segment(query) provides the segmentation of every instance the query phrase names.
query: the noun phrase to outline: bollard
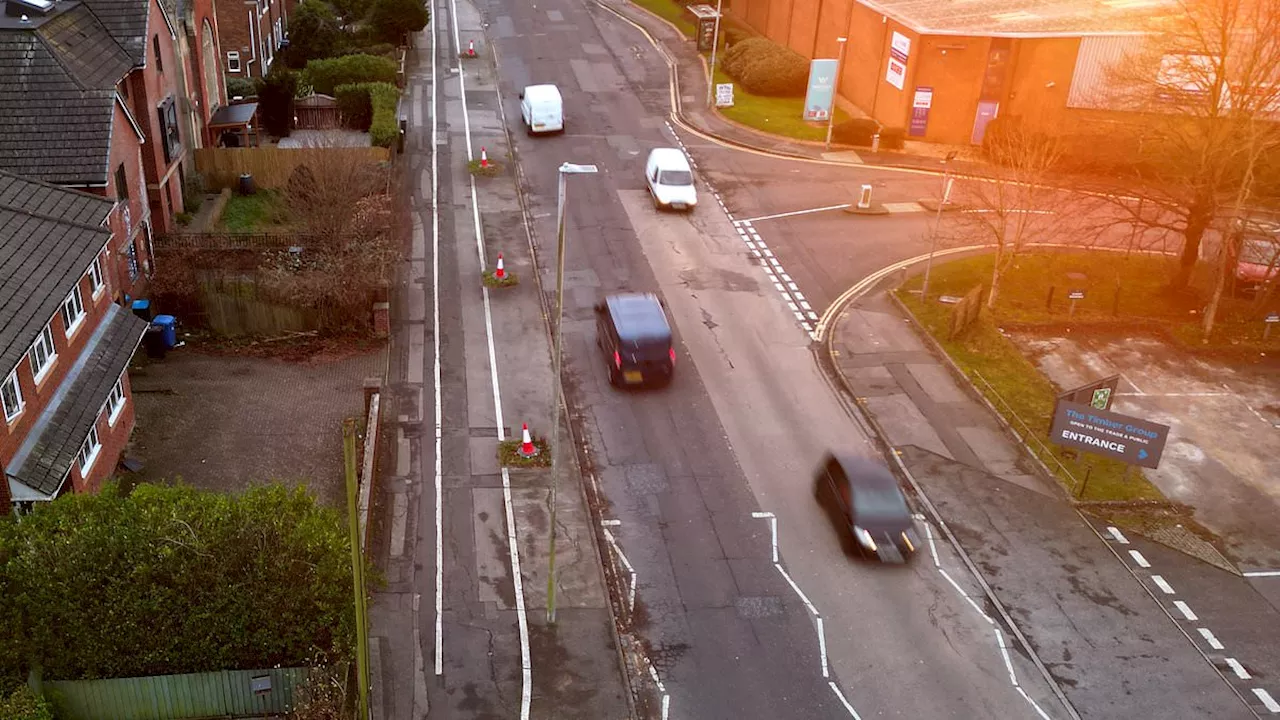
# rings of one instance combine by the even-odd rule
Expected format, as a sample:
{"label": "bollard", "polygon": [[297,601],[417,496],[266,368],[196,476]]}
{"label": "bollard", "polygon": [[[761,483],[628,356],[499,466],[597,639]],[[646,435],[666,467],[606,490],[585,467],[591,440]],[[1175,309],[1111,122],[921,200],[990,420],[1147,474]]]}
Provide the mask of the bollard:
{"label": "bollard", "polygon": [[874,153],[879,151],[880,141],[880,136],[879,132],[872,135],[872,142],[871,151]]}
{"label": "bollard", "polygon": [[872,186],[868,184],[861,185],[861,190],[857,206],[860,209],[869,209],[871,205]]}

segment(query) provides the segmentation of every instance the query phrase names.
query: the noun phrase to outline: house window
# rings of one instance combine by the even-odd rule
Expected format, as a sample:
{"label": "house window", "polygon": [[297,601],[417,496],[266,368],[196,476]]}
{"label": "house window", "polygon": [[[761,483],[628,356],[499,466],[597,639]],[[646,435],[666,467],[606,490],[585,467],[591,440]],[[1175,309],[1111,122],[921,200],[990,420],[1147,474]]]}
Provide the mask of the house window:
{"label": "house window", "polygon": [[163,139],[163,145],[166,162],[171,163],[177,158],[181,147],[181,141],[177,116],[175,99],[171,96],[158,106],[157,112],[159,119],[160,134]]}
{"label": "house window", "polygon": [[237,73],[241,72],[240,53],[237,51],[229,51],[227,54],[227,68],[229,72]]}
{"label": "house window", "polygon": [[46,324],[29,350],[28,355],[33,375],[38,383],[56,359],[56,350],[50,325]]}
{"label": "house window", "polygon": [[101,450],[101,445],[97,431],[96,425],[91,427],[88,434],[79,450],[77,457],[78,466],[82,477],[86,475],[96,460]]}
{"label": "house window", "polygon": [[153,51],[155,56],[157,72],[163,73],[163,66],[160,43],[158,35],[153,35]]}
{"label": "house window", "polygon": [[113,387],[106,404],[109,425],[113,426],[118,419],[125,405],[125,398],[122,381],[118,379]]}
{"label": "house window", "polygon": [[137,281],[139,274],[139,267],[136,249],[134,244],[131,240],[125,249],[128,270],[131,281]]}
{"label": "house window", "polygon": [[61,304],[60,311],[67,337],[71,336],[78,327],[84,316],[85,312],[78,284]]}
{"label": "house window", "polygon": [[128,183],[126,171],[123,162],[117,168],[115,172],[115,182],[117,199],[121,201],[127,201],[129,197]]}
{"label": "house window", "polygon": [[0,403],[3,407],[5,422],[11,422],[22,412],[24,405],[17,374],[16,367],[5,379],[0,388]]}
{"label": "house window", "polygon": [[86,275],[91,280],[91,290],[94,297],[99,296],[105,287],[104,277],[100,257],[96,257],[90,267]]}

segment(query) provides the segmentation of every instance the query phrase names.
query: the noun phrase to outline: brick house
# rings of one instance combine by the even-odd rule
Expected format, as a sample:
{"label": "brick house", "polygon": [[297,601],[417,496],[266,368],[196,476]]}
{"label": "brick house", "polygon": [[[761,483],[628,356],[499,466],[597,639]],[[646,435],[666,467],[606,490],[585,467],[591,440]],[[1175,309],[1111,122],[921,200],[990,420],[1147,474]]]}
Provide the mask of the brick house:
{"label": "brick house", "polygon": [[51,500],[64,492],[93,492],[112,474],[135,422],[126,368],[148,325],[111,300],[113,279],[106,271],[112,251],[111,218],[116,214],[114,201],[0,171],[0,465],[6,482],[0,483],[0,514],[31,503]]}
{"label": "brick house", "polygon": [[183,72],[179,75],[179,110],[187,137],[191,139],[193,149],[216,145],[216,139],[208,129],[211,120],[220,108],[227,104],[219,30],[214,0],[165,0],[167,11],[174,20],[177,31],[175,50]]}
{"label": "brick house", "polygon": [[0,169],[63,186],[81,189],[118,200],[121,272],[130,276],[120,287],[125,294],[134,295],[151,271],[150,238],[155,229],[165,233],[175,226],[174,214],[183,211],[182,189],[187,153],[177,114],[177,75],[181,74],[173,59],[175,34],[158,0],[82,0],[78,2],[43,0],[0,0],[6,7],[0,22]]}
{"label": "brick house", "polygon": [[217,5],[218,28],[223,52],[223,68],[227,78],[238,78],[251,79],[265,76],[286,38],[288,26],[288,14],[293,5],[287,0],[225,0]]}

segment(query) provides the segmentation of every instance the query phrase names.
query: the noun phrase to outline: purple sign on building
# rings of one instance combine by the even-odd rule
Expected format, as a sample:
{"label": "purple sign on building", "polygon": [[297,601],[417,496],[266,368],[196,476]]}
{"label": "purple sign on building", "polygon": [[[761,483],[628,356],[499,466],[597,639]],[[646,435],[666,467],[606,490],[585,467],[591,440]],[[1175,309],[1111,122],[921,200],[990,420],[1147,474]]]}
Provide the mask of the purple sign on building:
{"label": "purple sign on building", "polygon": [[908,134],[913,137],[924,137],[926,133],[929,113],[931,108],[933,91],[931,87],[916,87],[914,94],[912,110],[908,130]]}

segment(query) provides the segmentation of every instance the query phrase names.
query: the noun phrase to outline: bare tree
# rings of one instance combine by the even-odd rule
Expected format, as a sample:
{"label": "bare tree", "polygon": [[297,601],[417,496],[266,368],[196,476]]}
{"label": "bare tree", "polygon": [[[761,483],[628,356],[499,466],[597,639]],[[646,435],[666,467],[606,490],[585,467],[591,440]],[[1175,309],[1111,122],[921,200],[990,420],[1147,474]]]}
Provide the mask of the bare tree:
{"label": "bare tree", "polygon": [[363,230],[354,224],[366,199],[386,191],[387,173],[373,159],[367,147],[353,147],[343,142],[344,134],[329,132],[320,135],[298,151],[303,156],[289,179],[287,193],[290,210],[303,224],[311,234],[327,246],[338,246],[348,242]]}
{"label": "bare tree", "polygon": [[965,240],[995,246],[995,256],[987,307],[995,307],[1003,275],[1013,261],[1028,245],[1052,242],[1064,236],[1068,224],[1064,212],[1081,199],[1073,193],[1056,187],[1055,169],[1063,155],[1062,135],[1054,126],[1029,118],[1007,118],[990,132],[984,143],[988,157],[998,166],[998,171],[988,178],[969,178],[958,186],[957,204],[964,209],[950,215],[951,232]]}
{"label": "bare tree", "polygon": [[1113,198],[1119,206],[1132,213],[1131,223],[1177,231],[1183,239],[1179,265],[1171,285],[1185,289],[1191,280],[1207,230],[1219,223],[1224,210],[1236,211],[1254,198],[1255,169],[1261,157],[1280,148],[1277,124],[1280,113],[1280,0],[1177,0],[1151,22],[1150,33],[1111,68],[1111,86],[1104,104],[1112,109],[1131,110],[1137,137],[1132,160],[1138,179],[1131,191],[1143,199],[1143,209],[1127,198]]}

